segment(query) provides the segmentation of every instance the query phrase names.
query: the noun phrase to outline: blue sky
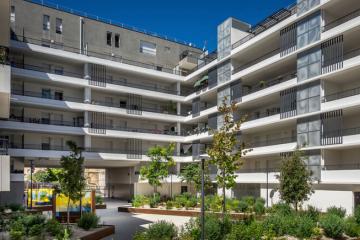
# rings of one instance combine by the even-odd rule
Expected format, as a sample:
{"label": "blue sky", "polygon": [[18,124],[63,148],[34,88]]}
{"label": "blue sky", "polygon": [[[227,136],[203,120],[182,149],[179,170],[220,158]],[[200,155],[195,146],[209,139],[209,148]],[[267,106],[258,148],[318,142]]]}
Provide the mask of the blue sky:
{"label": "blue sky", "polygon": [[78,10],[93,14],[132,26],[145,29],[163,35],[193,43],[197,46],[202,48],[206,40],[207,44],[207,49],[212,50],[216,48],[216,37],[217,25],[230,16],[234,17],[251,24],[255,24],[282,7],[287,6],[296,1],[294,0],[196,0],[182,0],[178,1],[170,0],[90,0],[51,0],[51,2]]}

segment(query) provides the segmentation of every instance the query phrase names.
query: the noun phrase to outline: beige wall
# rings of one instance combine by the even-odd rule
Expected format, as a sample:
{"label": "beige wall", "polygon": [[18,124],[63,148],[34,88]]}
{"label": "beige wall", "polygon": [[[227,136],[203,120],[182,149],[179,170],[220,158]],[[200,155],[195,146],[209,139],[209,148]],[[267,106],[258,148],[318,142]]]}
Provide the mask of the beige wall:
{"label": "beige wall", "polygon": [[9,45],[10,35],[10,31],[7,29],[10,29],[10,0],[4,0],[0,1],[0,29],[2,29],[0,36],[0,46],[3,46],[8,47]]}

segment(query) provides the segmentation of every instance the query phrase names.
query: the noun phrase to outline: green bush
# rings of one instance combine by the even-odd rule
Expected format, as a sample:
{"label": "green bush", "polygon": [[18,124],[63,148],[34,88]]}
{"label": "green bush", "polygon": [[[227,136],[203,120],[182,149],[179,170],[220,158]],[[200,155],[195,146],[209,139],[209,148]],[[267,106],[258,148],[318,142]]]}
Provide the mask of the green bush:
{"label": "green bush", "polygon": [[320,210],[319,210],[315,207],[310,205],[308,206],[306,211],[302,212],[302,216],[303,215],[310,218],[315,222],[317,222],[319,219],[320,214]]}
{"label": "green bush", "polygon": [[78,222],[78,226],[81,228],[85,230],[88,230],[92,228],[96,228],[98,225],[100,219],[99,218],[96,214],[92,213],[83,213]]}
{"label": "green bush", "polygon": [[345,209],[341,207],[331,206],[333,207],[329,207],[327,210],[327,213],[330,214],[339,216],[340,218],[344,218],[346,214],[346,209]]}
{"label": "green bush", "polygon": [[253,206],[255,202],[255,198],[252,196],[246,196],[241,199],[246,202],[248,205],[249,206]]}
{"label": "green bush", "polygon": [[44,224],[46,219],[45,218],[43,215],[37,214],[33,214],[35,215],[27,215],[20,221],[22,221],[24,225],[28,230],[27,232],[29,231],[32,226],[37,225],[42,225]]}
{"label": "green bush", "polygon": [[6,208],[11,209],[11,211],[15,212],[18,211],[24,211],[24,207],[20,204],[15,203],[11,203],[7,205]]}
{"label": "green bush", "polygon": [[243,200],[241,200],[238,205],[238,210],[241,212],[246,212],[249,208],[249,206],[247,202]]}
{"label": "green bush", "polygon": [[25,235],[24,232],[14,230],[10,230],[9,235],[10,233],[10,239],[13,240],[22,240]]}
{"label": "green bush", "polygon": [[240,210],[238,209],[240,201],[237,199],[227,199],[226,202],[226,207],[229,211],[230,210],[237,212]]}
{"label": "green bush", "polygon": [[293,210],[291,208],[289,204],[283,203],[279,203],[272,206],[272,207],[268,209],[269,213],[277,213],[281,215],[288,215],[292,214]]}
{"label": "green bush", "polygon": [[166,209],[168,209],[169,210],[173,208],[174,204],[172,201],[167,201],[166,204]]}
{"label": "green bush", "polygon": [[292,229],[293,234],[300,239],[309,238],[314,234],[313,230],[316,226],[316,222],[312,221],[314,220],[308,216],[297,216],[296,218],[296,222],[294,228],[295,229]]}
{"label": "green bush", "polygon": [[71,237],[73,233],[71,228],[69,227],[64,227],[63,231],[62,231],[58,234],[56,235],[56,239],[59,240],[70,240]]}
{"label": "green bush", "polygon": [[40,236],[43,232],[43,225],[41,224],[36,224],[32,226],[29,229],[29,236]]}
{"label": "green bush", "polygon": [[56,236],[60,234],[64,231],[64,226],[55,219],[51,219],[49,220],[48,220],[45,226],[47,232],[51,234],[52,236]]}
{"label": "green bush", "polygon": [[320,218],[320,225],[323,229],[325,234],[327,237],[336,238],[340,238],[344,232],[344,222],[342,218],[335,214],[327,214]]}
{"label": "green bush", "polygon": [[355,221],[358,222],[356,223],[360,225],[360,205],[358,205],[355,209],[354,215],[355,219]]}
{"label": "green bush", "polygon": [[179,239],[184,240],[196,240],[200,239],[201,233],[198,220],[194,218],[191,218],[185,225],[181,227],[181,230],[179,234]]}
{"label": "green bush", "polygon": [[234,225],[233,226],[230,233],[227,237],[226,239],[229,240],[240,240],[238,239],[245,240],[261,240],[264,232],[263,233],[263,228],[261,223],[260,222],[252,221],[249,225],[246,224],[242,222],[239,223]]}
{"label": "green bush", "polygon": [[140,195],[135,195],[133,200],[132,201],[132,206],[135,207],[142,207],[146,204],[148,203],[148,198],[146,196]]}
{"label": "green bush", "polygon": [[258,202],[262,203],[264,206],[266,202],[264,198],[260,197],[258,197],[257,199],[256,197],[255,203]]}
{"label": "green bush", "polygon": [[142,232],[137,232],[133,238],[135,240],[152,240],[156,239],[161,240],[171,240],[176,237],[177,237],[177,230],[176,226],[172,223],[169,223],[165,221],[160,221],[150,225],[148,229]]}
{"label": "green bush", "polygon": [[350,237],[356,237],[360,236],[360,227],[357,223],[355,218],[354,217],[350,217],[345,220],[344,229],[345,234]]}
{"label": "green bush", "polygon": [[253,209],[256,214],[259,215],[263,215],[265,212],[265,207],[263,203],[261,202],[255,202],[254,207]]}
{"label": "green bush", "polygon": [[98,204],[101,205],[104,203],[104,198],[100,195],[96,195],[95,198],[95,202],[98,206]]}

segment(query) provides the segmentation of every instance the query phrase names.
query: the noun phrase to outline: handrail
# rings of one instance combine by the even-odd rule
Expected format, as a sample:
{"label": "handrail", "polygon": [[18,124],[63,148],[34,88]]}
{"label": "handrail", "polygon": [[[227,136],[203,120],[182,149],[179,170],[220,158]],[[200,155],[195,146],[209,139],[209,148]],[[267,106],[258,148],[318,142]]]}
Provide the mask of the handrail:
{"label": "handrail", "polygon": [[247,116],[246,121],[256,120],[259,119],[272,116],[275,115],[280,114],[280,107],[274,107],[267,109],[269,111],[257,112],[253,112],[244,114]]}
{"label": "handrail", "polygon": [[235,74],[241,71],[264,60],[273,56],[274,56],[280,52],[280,50],[281,49],[277,48],[255,59],[250,61],[234,69],[232,74]]}
{"label": "handrail", "polygon": [[9,140],[4,138],[0,138],[0,155],[8,155],[9,141]]}
{"label": "handrail", "polygon": [[102,22],[108,24],[109,24],[126,29],[137,32],[154,37],[159,38],[192,47],[197,48],[197,47],[189,42],[178,40],[180,39],[173,38],[143,29],[135,27],[114,21],[110,19],[107,19],[94,15],[81,11],[76,10],[47,1],[41,0],[25,0],[28,2],[51,8],[72,14],[88,18],[93,20]]}
{"label": "handrail", "polygon": [[322,101],[323,103],[332,101],[344,98],[353,96],[358,95],[360,94],[360,87],[358,87],[356,88],[350,89],[338,92],[331,94],[325,95],[327,96],[322,97]]}
{"label": "handrail", "polygon": [[261,147],[275,145],[290,143],[295,142],[297,141],[296,137],[287,137],[283,138],[273,139],[262,141],[257,141],[247,144],[245,144],[246,147],[250,147],[254,148],[257,147]]}
{"label": "handrail", "polygon": [[41,118],[24,117],[11,115],[8,120],[9,121],[20,122],[37,124],[50,125],[62,126],[73,127],[83,127],[83,124],[81,124],[75,121],[74,121],[54,120]]}
{"label": "handrail", "polygon": [[328,23],[323,27],[322,31],[325,32],[344,23],[350,20],[359,16],[360,16],[360,9],[356,9],[358,10],[353,11],[346,15],[338,18]]}

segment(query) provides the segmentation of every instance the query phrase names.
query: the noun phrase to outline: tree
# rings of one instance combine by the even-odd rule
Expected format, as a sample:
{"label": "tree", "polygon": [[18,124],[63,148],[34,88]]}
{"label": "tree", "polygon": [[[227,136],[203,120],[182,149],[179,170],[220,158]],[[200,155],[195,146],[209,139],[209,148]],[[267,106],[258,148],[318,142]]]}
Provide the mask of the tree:
{"label": "tree", "polygon": [[61,192],[64,196],[68,197],[67,210],[67,225],[70,221],[70,201],[74,202],[81,199],[84,190],[86,185],[84,176],[83,171],[84,173],[83,167],[84,159],[82,156],[82,148],[78,147],[75,142],[71,141],[66,142],[71,151],[69,156],[62,156],[60,162],[62,169],[61,173],[59,175],[59,183]]}
{"label": "tree", "polygon": [[142,178],[147,179],[149,183],[154,189],[154,193],[157,193],[157,187],[161,186],[161,181],[169,175],[169,168],[175,165],[173,158],[175,144],[171,143],[170,145],[162,147],[163,146],[156,146],[149,149],[147,155],[150,159],[150,163],[140,168],[140,173]]}
{"label": "tree", "polygon": [[[201,165],[198,163],[191,163],[186,165],[182,171],[180,172],[179,176],[182,182],[186,182],[188,184],[194,184],[195,189],[198,193],[201,189]],[[204,184],[205,190],[208,190],[212,188],[212,183],[209,174],[209,168],[207,163],[205,163],[204,180]]]}
{"label": "tree", "polygon": [[227,99],[226,96],[223,100],[222,106],[219,107],[219,111],[222,115],[223,119],[223,125],[217,130],[213,130],[213,142],[211,146],[207,149],[207,153],[210,159],[210,163],[215,165],[217,167],[218,171],[216,178],[218,186],[222,188],[223,200],[223,208],[222,206],[223,220],[225,215],[226,209],[226,198],[225,193],[226,189],[232,188],[235,184],[236,176],[235,172],[241,168],[242,164],[241,158],[245,151],[243,151],[245,144],[237,144],[237,133],[240,129],[240,125],[244,122],[245,116],[236,121],[233,117],[237,110],[235,103],[227,104]]}
{"label": "tree", "polygon": [[292,156],[286,159],[282,162],[280,170],[280,175],[276,176],[279,181],[279,191],[281,199],[287,203],[293,205],[296,211],[298,210],[298,206],[303,202],[309,199],[310,195],[313,193],[312,186],[312,180],[311,176],[312,174],[310,170],[308,170],[304,160],[306,158],[303,153],[303,152],[297,149]]}
{"label": "tree", "polygon": [[49,183],[58,183],[59,179],[58,178],[59,174],[63,171],[60,169],[47,168],[46,170],[40,170],[34,173],[33,176],[33,180],[34,182]]}

